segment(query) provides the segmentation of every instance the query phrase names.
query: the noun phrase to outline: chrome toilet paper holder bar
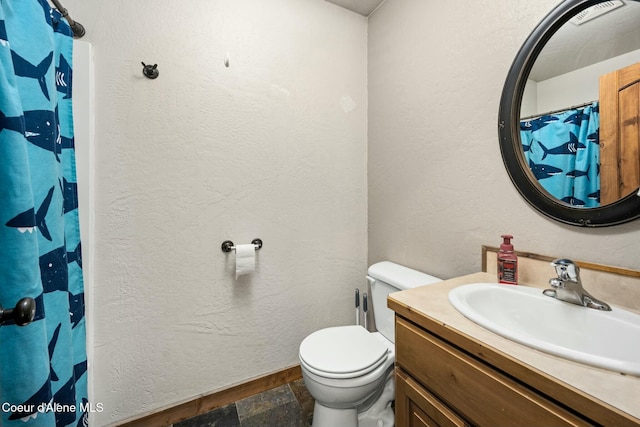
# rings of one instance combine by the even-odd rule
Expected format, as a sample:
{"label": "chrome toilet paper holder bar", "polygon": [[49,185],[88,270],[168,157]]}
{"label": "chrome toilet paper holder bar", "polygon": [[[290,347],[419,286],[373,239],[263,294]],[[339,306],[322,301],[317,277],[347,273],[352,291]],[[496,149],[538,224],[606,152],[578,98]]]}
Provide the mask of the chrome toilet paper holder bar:
{"label": "chrome toilet paper holder bar", "polygon": [[[222,251],[227,253],[232,251],[236,249],[235,245],[234,244],[231,240],[224,240],[226,241],[222,242],[221,247]],[[256,238],[251,241],[251,242],[254,246],[255,250],[258,250],[262,248],[263,244],[262,240],[258,238]]]}

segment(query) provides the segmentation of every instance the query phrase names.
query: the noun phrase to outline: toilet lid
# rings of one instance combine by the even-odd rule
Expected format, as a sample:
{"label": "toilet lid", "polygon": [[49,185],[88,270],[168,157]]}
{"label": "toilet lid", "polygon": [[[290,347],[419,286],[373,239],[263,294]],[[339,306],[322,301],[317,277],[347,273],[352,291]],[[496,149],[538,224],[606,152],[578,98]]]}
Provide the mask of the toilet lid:
{"label": "toilet lid", "polygon": [[343,377],[347,374],[352,374],[353,377],[363,375],[373,370],[386,360],[388,349],[385,344],[361,326],[353,325],[322,329],[311,334],[302,341],[299,353],[301,361],[321,375],[331,377]]}

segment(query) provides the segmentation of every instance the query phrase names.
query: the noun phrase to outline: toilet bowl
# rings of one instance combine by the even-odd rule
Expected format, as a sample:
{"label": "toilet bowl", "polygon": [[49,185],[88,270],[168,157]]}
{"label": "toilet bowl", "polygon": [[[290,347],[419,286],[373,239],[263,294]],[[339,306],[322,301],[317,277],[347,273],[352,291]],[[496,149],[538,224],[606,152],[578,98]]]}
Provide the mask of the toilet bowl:
{"label": "toilet bowl", "polygon": [[313,422],[312,427],[394,427],[394,413],[391,405],[395,395],[394,372],[395,358],[393,312],[386,307],[386,296],[391,292],[437,282],[441,279],[386,261],[372,265],[368,270],[373,302],[374,318],[379,332],[371,332],[358,325],[330,327],[314,332],[305,338],[300,345],[299,358],[304,382],[306,387],[315,400]]}
{"label": "toilet bowl", "polygon": [[[360,425],[358,418],[364,418],[368,409],[373,405],[384,389],[387,382],[393,383],[393,370],[395,359],[394,345],[380,334],[367,332],[362,326],[355,325],[323,329],[308,336],[301,344],[299,356],[305,385],[315,401],[313,427],[332,426],[356,427]],[[393,413],[390,407],[388,417],[392,423],[383,426],[393,426]]]}

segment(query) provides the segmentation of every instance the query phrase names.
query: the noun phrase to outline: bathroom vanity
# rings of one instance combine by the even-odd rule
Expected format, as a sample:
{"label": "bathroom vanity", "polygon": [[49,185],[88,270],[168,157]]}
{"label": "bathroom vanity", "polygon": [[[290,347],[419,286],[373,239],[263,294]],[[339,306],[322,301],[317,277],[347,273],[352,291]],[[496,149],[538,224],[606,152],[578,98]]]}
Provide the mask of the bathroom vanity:
{"label": "bathroom vanity", "polygon": [[616,426],[640,426],[640,378],[593,367],[547,354],[509,340],[487,330],[467,319],[452,306],[448,299],[448,292],[455,287],[471,283],[496,281],[494,273],[477,273],[430,285],[391,294],[388,299],[388,306],[396,312],[396,426],[576,426],[593,425]]}

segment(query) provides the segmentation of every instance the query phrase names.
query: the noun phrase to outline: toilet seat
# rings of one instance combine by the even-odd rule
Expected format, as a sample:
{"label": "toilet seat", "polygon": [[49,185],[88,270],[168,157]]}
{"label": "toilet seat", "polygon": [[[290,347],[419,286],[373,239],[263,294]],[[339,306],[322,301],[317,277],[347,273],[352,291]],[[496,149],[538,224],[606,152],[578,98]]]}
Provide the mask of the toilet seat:
{"label": "toilet seat", "polygon": [[314,332],[304,339],[300,346],[299,356],[301,361],[309,371],[317,375],[328,378],[353,378],[364,375],[374,370],[386,361],[388,354],[388,347],[379,339],[361,326],[352,325],[327,328]]}

